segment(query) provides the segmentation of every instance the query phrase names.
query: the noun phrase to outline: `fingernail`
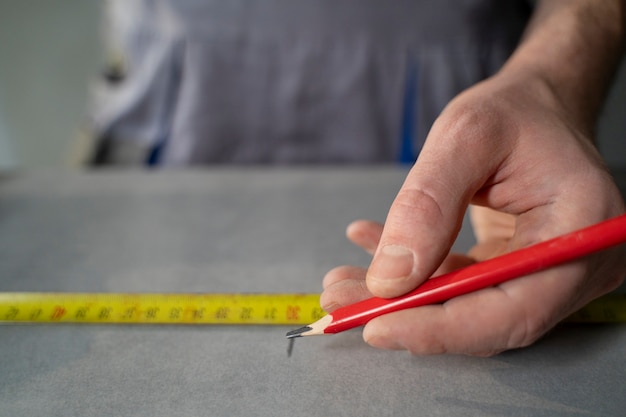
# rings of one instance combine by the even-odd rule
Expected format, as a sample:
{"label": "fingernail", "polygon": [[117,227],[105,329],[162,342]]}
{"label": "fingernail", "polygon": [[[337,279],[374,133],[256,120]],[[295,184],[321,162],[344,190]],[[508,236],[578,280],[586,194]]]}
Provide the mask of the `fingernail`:
{"label": "fingernail", "polygon": [[378,281],[395,281],[404,280],[411,276],[413,270],[414,260],[413,253],[405,247],[397,245],[387,245],[382,247],[380,253],[376,257],[369,272],[369,278]]}

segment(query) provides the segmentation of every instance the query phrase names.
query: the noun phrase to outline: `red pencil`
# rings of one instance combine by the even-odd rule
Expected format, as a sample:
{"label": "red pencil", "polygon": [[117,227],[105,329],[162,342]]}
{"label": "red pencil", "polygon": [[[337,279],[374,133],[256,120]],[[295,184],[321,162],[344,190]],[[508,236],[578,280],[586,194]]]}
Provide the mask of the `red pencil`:
{"label": "red pencil", "polygon": [[338,309],[309,325],[286,333],[287,338],[337,333],[363,325],[373,318],[396,311],[431,304],[441,303],[455,297],[485,288],[497,285],[506,281],[559,265],[626,242],[626,213],[604,222],[494,258],[430,279],[411,292],[399,297],[387,299],[374,297]]}

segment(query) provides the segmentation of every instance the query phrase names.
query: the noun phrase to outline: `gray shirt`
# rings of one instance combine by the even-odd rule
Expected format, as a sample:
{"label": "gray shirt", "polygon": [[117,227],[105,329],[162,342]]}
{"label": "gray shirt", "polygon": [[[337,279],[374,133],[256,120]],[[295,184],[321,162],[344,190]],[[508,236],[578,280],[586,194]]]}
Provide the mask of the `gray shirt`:
{"label": "gray shirt", "polygon": [[171,0],[138,0],[134,2],[109,0],[108,45],[121,64],[117,76],[101,80],[94,91],[93,126],[100,143],[99,163],[147,163],[170,166],[222,163],[265,164],[410,162],[416,157],[432,123],[449,100],[464,89],[496,72],[514,49],[529,17],[530,7],[526,1],[476,0]]}

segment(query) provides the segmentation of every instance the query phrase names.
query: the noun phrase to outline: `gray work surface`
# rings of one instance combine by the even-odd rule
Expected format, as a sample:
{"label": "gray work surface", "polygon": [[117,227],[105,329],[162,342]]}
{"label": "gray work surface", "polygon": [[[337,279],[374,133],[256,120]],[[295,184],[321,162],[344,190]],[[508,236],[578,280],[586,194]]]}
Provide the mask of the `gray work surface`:
{"label": "gray work surface", "polygon": [[[561,326],[533,346],[487,358],[455,356],[414,357],[405,352],[375,350],[362,341],[359,329],[332,336],[297,339],[292,357],[287,359],[285,333],[293,327],[267,326],[8,325],[0,327],[0,417],[66,416],[417,416],[626,416],[626,325],[615,325]],[[0,179],[0,291],[169,292],[320,292],[323,274],[341,264],[367,265],[369,258],[345,239],[344,228],[354,218],[382,220],[406,173],[401,168],[318,169],[217,169],[182,172],[25,173]],[[467,249],[473,240],[465,226],[456,247]]]}

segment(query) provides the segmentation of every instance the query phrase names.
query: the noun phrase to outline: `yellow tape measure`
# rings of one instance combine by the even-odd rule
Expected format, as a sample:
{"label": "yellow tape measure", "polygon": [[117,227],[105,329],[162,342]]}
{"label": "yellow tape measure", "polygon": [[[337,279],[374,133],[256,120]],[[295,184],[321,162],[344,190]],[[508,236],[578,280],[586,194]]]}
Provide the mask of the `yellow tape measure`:
{"label": "yellow tape measure", "polygon": [[195,294],[117,293],[0,293],[0,322],[9,323],[91,323],[114,324],[261,324],[288,325],[306,324],[321,318],[325,313],[319,305],[319,294]]}
{"label": "yellow tape measure", "polygon": [[[319,305],[319,294],[233,294],[123,293],[42,293],[10,292],[0,294],[0,323],[64,323],[139,324],[213,324],[290,325],[309,324],[326,315]],[[568,318],[566,322],[587,323],[626,322],[626,294],[612,294],[597,299]]]}
{"label": "yellow tape measure", "polygon": [[572,323],[613,323],[626,322],[626,294],[609,294],[594,300],[580,310],[568,317],[565,321]]}

